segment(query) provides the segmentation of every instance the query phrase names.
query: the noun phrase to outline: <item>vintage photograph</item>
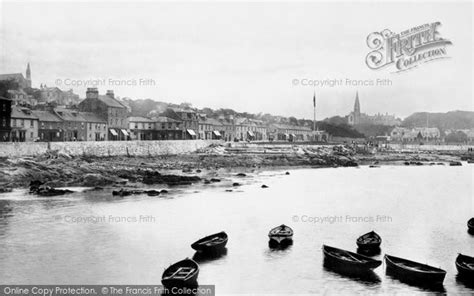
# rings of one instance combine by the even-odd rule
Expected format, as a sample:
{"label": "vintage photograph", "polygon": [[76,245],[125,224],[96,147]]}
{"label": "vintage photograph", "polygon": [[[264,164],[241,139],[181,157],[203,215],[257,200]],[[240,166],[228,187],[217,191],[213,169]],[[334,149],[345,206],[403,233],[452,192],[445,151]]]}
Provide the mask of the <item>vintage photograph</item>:
{"label": "vintage photograph", "polygon": [[432,295],[474,295],[474,194],[473,1],[94,1],[0,0],[0,295],[129,295]]}

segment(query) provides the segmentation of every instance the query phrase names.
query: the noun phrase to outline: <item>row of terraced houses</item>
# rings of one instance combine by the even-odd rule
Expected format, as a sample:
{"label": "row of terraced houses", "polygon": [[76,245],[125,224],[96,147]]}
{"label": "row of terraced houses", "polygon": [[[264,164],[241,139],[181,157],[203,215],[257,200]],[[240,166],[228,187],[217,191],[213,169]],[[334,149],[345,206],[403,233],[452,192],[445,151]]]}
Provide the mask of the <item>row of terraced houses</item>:
{"label": "row of terraced houses", "polygon": [[198,113],[190,109],[168,108],[158,116],[150,118],[146,117],[129,117],[127,107],[123,103],[116,99],[112,90],[107,91],[105,95],[100,95],[97,88],[87,88],[86,98],[80,102],[76,108],[56,107],[48,106],[40,110],[32,109],[13,103],[11,98],[0,97],[0,141],[12,141],[16,142],[35,141],[96,141],[137,140],[171,140],[194,139],[220,139],[228,141],[310,141],[316,139],[322,141],[328,140],[328,135],[323,132],[313,132],[309,127],[284,124],[267,124],[262,121],[245,118],[235,118],[231,116],[222,116],[218,118],[209,118],[204,114]]}

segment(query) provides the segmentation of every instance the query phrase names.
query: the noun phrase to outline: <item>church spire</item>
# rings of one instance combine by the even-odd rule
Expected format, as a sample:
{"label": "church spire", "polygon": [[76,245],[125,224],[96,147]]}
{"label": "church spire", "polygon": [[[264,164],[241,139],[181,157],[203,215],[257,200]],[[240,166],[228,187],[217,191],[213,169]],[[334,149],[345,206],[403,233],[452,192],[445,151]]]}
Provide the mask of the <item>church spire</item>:
{"label": "church spire", "polygon": [[31,73],[30,64],[28,61],[26,72],[26,79],[28,82],[28,87],[31,87]]}
{"label": "church spire", "polygon": [[356,97],[354,107],[354,113],[356,113],[360,114],[360,104],[359,100],[358,91],[356,93]]}
{"label": "church spire", "polygon": [[359,99],[358,92],[357,90],[356,95],[354,107],[354,112],[353,116],[354,118],[353,120],[354,124],[360,124],[361,115],[360,110],[360,104]]}

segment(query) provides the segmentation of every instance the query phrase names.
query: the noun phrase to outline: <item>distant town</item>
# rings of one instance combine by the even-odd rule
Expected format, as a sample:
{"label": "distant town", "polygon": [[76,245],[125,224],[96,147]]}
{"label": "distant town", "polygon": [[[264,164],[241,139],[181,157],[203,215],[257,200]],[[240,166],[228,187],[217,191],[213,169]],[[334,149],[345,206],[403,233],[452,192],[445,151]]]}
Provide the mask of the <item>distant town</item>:
{"label": "distant town", "polygon": [[427,113],[416,113],[403,120],[389,113],[370,115],[363,113],[358,92],[354,93],[354,108],[344,116],[336,116],[315,122],[310,119],[299,119],[268,114],[261,114],[240,113],[230,109],[213,110],[209,108],[197,109],[187,102],[178,105],[150,100],[135,100],[117,97],[113,90],[106,90],[103,95],[96,87],[88,88],[84,99],[71,90],[64,90],[41,83],[39,88],[32,87],[32,71],[28,62],[25,73],[0,74],[0,142],[69,141],[183,140],[204,139],[211,139],[231,141],[329,142],[363,140],[406,143],[471,143],[474,139],[474,112],[463,111],[431,114]]}

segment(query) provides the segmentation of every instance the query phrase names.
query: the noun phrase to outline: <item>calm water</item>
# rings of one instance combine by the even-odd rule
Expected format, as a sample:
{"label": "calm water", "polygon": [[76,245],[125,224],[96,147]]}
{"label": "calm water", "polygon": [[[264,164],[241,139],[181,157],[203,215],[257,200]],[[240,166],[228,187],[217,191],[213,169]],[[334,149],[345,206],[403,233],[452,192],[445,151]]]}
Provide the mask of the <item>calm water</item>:
{"label": "calm water", "polygon": [[[386,253],[441,267],[447,271],[444,287],[448,293],[474,292],[456,280],[455,258],[459,252],[474,256],[474,237],[467,233],[466,221],[473,215],[473,165],[460,167],[438,166],[409,167],[399,166],[289,170],[292,175],[285,175],[284,171],[254,172],[245,178],[231,177],[216,185],[204,185],[171,189],[167,198],[139,196],[114,199],[109,191],[75,193],[66,197],[44,198],[33,197],[21,191],[0,195],[0,205],[12,210],[0,217],[0,284],[159,284],[163,269],[173,262],[195,254],[189,245],[195,240],[208,234],[224,230],[230,235],[226,255],[217,260],[201,263],[200,284],[215,284],[217,294],[238,293],[296,294],[307,293],[387,293],[391,292],[410,293],[424,290],[385,277],[385,264],[376,269],[376,278],[372,281],[361,281],[341,276],[323,268],[322,243],[355,251],[355,238],[373,229],[383,237],[382,254]],[[284,251],[273,251],[268,248],[268,229],[283,223],[290,225],[295,231],[294,244]],[[225,192],[236,179],[244,185],[231,192]],[[132,221],[109,221],[114,219],[127,218]],[[90,218],[85,222],[73,221],[79,218]],[[259,188],[263,184],[269,185],[268,189]]]}

